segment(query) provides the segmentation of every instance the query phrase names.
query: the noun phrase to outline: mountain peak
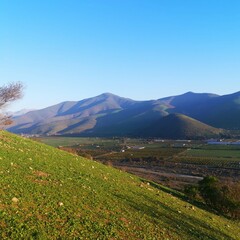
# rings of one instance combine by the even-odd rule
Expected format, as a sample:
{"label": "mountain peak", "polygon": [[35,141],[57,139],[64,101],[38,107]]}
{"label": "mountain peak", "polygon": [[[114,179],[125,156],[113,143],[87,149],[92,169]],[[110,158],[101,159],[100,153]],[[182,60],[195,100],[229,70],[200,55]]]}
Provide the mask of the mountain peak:
{"label": "mountain peak", "polygon": [[98,95],[95,97],[92,98],[101,99],[114,98],[118,99],[122,99],[124,97],[121,97],[112,93],[108,92],[104,92],[106,93],[103,93],[99,95]]}
{"label": "mountain peak", "polygon": [[109,92],[106,92],[99,95],[100,96],[105,96],[106,97],[115,96],[120,97],[116,95]]}
{"label": "mountain peak", "polygon": [[183,94],[184,95],[190,95],[197,94],[191,91],[189,91]]}

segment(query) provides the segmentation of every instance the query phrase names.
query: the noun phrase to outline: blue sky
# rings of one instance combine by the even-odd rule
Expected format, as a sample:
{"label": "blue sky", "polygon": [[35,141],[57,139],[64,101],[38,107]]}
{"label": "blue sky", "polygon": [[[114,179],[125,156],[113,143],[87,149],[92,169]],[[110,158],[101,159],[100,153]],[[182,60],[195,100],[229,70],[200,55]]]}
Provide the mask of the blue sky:
{"label": "blue sky", "polygon": [[11,106],[11,110],[19,110],[23,108],[43,108],[67,100],[77,100],[98,95],[104,92],[108,92],[138,100],[155,99],[167,96],[180,94],[188,91],[201,92],[213,92],[221,95],[239,91],[240,69],[240,1],[206,0],[102,0],[43,0],[39,1],[21,0],[0,0],[0,85],[10,82],[21,81],[25,84],[24,98]]}

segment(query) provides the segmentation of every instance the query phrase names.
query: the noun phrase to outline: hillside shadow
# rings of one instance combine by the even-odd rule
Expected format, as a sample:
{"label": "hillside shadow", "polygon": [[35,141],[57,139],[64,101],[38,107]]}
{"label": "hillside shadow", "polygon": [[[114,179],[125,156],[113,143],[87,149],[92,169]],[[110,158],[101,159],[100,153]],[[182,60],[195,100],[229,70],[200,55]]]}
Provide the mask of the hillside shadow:
{"label": "hillside shadow", "polygon": [[[193,216],[191,216],[176,210],[167,205],[162,201],[154,200],[147,195],[137,194],[138,198],[143,198],[147,204],[144,204],[139,201],[134,201],[126,196],[118,194],[115,194],[117,198],[119,198],[136,211],[143,215],[148,215],[150,221],[154,221],[156,223],[162,228],[168,229],[176,234],[180,236],[182,235],[186,235],[194,237],[194,239],[216,239],[214,240],[222,239],[226,239],[233,240],[233,238],[222,231],[217,227],[213,227],[212,225],[206,223],[205,219],[201,220]],[[132,192],[133,195],[136,195],[136,192]],[[213,237],[214,234],[217,237]]]}
{"label": "hillside shadow", "polygon": [[29,123],[20,124],[12,127],[8,127],[7,130],[11,132],[18,133],[28,133],[32,131],[33,129],[34,131],[34,128],[38,127],[38,124],[40,123],[35,123],[35,124],[29,127],[25,127],[29,124],[34,124],[31,122],[27,122]]}
{"label": "hillside shadow", "polygon": [[[192,199],[191,199],[184,194],[175,190],[162,186],[158,184],[141,178],[141,182],[145,183],[149,183],[150,185],[151,186],[162,191],[171,195],[183,201],[187,202],[192,205],[201,209],[209,212],[215,214],[220,215],[215,211],[207,206],[203,203],[199,201]],[[224,217],[226,217],[225,215]]]}
{"label": "hillside shadow", "polygon": [[130,108],[121,110],[117,112],[115,111],[110,114],[103,116],[98,117],[96,124],[92,129],[84,131],[81,135],[86,136],[90,136],[92,135],[101,137],[114,136],[112,135],[119,136],[130,136],[128,137],[142,135],[142,131],[155,120],[161,118],[163,113],[160,111],[155,111],[152,109],[149,110],[151,102],[147,102],[143,104],[136,104]]}

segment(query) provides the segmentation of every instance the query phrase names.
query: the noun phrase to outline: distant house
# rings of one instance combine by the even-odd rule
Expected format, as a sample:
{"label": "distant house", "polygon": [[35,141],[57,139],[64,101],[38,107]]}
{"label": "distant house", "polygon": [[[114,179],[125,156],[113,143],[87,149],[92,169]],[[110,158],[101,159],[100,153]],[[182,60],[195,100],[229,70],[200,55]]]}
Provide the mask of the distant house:
{"label": "distant house", "polygon": [[159,139],[155,139],[154,142],[165,142],[165,140]]}
{"label": "distant house", "polygon": [[175,143],[171,145],[173,146],[171,147],[177,147],[175,148],[180,147],[185,147],[187,145],[184,143]]}
{"label": "distant house", "polygon": [[140,150],[145,149],[145,147],[143,146],[134,146],[130,148],[133,148],[131,149]]}

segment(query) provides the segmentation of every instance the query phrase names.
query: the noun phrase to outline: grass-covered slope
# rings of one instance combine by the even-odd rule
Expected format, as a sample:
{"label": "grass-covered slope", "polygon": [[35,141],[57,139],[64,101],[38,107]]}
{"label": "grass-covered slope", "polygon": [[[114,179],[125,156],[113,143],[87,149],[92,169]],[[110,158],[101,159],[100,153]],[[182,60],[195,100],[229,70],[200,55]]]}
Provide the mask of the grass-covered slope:
{"label": "grass-covered slope", "polygon": [[198,208],[174,196],[174,192],[168,189],[162,190],[160,186],[147,183],[136,177],[120,171],[83,158],[77,157],[45,145],[4,132],[0,132],[0,239],[7,239],[182,239],[240,239],[239,223],[231,221]]}

